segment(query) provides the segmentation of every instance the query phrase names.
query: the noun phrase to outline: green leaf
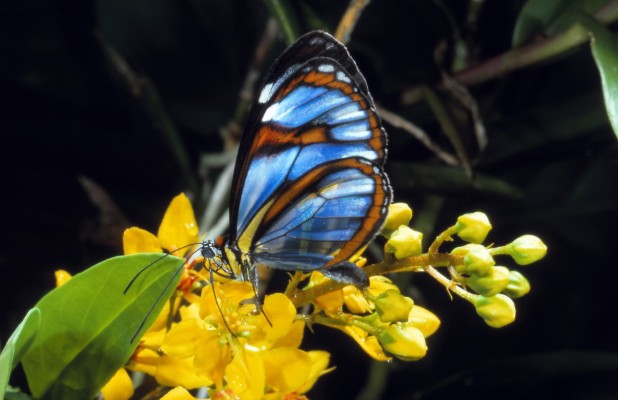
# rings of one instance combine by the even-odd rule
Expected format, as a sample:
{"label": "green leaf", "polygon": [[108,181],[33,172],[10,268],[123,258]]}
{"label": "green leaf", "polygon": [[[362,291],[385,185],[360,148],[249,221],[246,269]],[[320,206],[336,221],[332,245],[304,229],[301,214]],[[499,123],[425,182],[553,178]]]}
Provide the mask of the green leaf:
{"label": "green leaf", "polygon": [[528,42],[536,35],[544,33],[549,24],[573,2],[572,0],[528,0],[519,14],[514,29],[512,41],[512,47],[518,47]]}
{"label": "green leaf", "polygon": [[21,360],[24,353],[29,349],[38,330],[40,325],[41,313],[39,309],[35,307],[29,311],[22,321],[9,338],[0,355],[0,400],[3,399],[7,389],[10,373]]}
{"label": "green leaf", "polygon": [[581,13],[591,14],[612,0],[528,0],[522,9],[518,16],[513,33],[512,44],[513,47],[518,47],[530,41],[537,35],[546,35],[550,36],[558,32],[565,30],[578,21]]}
{"label": "green leaf", "polygon": [[615,134],[618,136],[618,38],[611,32],[592,18],[584,18],[584,24],[591,32],[592,39],[591,46],[594,59],[600,73],[603,93],[606,110],[611,124]]}
{"label": "green leaf", "polygon": [[[138,254],[112,258],[98,264],[75,276],[65,284],[53,290],[41,299],[37,305],[41,312],[41,326],[29,351],[24,356],[23,365],[33,397],[47,399],[91,399],[120,367],[124,365],[138,344],[137,339],[131,343],[131,339],[140,327],[141,333],[152,324],[175,289],[180,277],[179,268],[184,261],[176,257],[157,254]],[[138,272],[150,265],[133,283],[124,294],[125,289]],[[141,322],[147,317],[145,324],[141,328]]]}

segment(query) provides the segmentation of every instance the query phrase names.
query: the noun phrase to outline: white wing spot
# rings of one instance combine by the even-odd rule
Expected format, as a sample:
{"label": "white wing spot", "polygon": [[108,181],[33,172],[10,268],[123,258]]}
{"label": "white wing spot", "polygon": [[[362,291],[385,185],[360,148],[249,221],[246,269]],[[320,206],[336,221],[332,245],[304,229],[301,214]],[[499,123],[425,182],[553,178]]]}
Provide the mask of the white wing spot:
{"label": "white wing spot", "polygon": [[271,90],[273,86],[273,83],[269,83],[265,85],[260,93],[260,95],[258,101],[260,103],[265,103],[270,98]]}
{"label": "white wing spot", "polygon": [[336,76],[337,80],[345,82],[349,84],[351,84],[351,80],[346,74],[341,71],[337,71]]}

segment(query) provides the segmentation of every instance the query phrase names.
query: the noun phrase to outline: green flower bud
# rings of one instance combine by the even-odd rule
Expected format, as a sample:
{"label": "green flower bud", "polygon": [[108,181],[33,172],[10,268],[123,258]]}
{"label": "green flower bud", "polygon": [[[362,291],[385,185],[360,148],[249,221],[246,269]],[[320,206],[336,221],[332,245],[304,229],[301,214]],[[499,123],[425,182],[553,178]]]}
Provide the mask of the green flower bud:
{"label": "green flower bud", "polygon": [[401,259],[406,257],[418,255],[422,253],[422,242],[423,234],[413,230],[407,226],[401,225],[391,235],[385,246],[385,251],[394,254],[397,259]]}
{"label": "green flower bud", "polygon": [[451,251],[451,254],[456,255],[464,255],[463,264],[454,266],[458,273],[472,274],[476,274],[480,276],[486,275],[495,264],[495,262],[488,249],[481,245],[475,244],[470,244],[456,248]]}
{"label": "green flower bud", "polygon": [[386,351],[405,361],[415,361],[425,356],[427,351],[427,347],[425,339],[422,332],[410,323],[394,323],[381,331],[377,336],[377,338]]}
{"label": "green flower bud", "polygon": [[388,238],[395,231],[402,225],[408,225],[412,217],[413,213],[411,208],[405,203],[394,203],[389,206],[389,210],[386,219],[385,223],[382,229],[382,235]]}
{"label": "green flower bud", "polygon": [[477,314],[482,317],[487,325],[496,328],[501,328],[511,323],[515,320],[516,310],[514,303],[512,299],[502,294],[498,294],[494,296],[488,297],[479,295],[474,298],[473,303],[476,309]]}
{"label": "green flower bud", "polygon": [[507,253],[512,256],[516,263],[520,265],[528,265],[541,259],[546,255],[547,247],[541,240],[541,239],[533,235],[523,235],[515,240],[507,246]]}
{"label": "green flower bud", "polygon": [[389,289],[381,294],[373,301],[381,321],[386,322],[407,321],[414,304],[413,300],[411,298],[404,296],[397,290],[393,289]]}
{"label": "green flower bud", "polygon": [[516,271],[509,271],[509,282],[507,286],[503,291],[504,294],[512,298],[518,298],[523,296],[530,292],[530,285],[528,281],[520,272]]}
{"label": "green flower bud", "polygon": [[459,216],[455,228],[458,230],[457,235],[463,240],[472,243],[479,244],[483,242],[492,227],[485,213],[479,212],[474,212]]}
{"label": "green flower bud", "polygon": [[495,266],[490,269],[486,275],[480,276],[476,274],[473,274],[469,277],[464,279],[465,284],[477,293],[487,297],[493,296],[503,291],[509,283],[509,272],[508,268],[501,266]]}

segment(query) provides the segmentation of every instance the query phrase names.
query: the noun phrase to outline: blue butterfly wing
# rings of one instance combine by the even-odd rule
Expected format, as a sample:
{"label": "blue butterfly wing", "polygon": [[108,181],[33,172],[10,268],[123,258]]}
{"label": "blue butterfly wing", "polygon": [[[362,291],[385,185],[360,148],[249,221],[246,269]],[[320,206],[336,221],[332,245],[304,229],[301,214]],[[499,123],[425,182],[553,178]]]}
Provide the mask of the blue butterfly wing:
{"label": "blue butterfly wing", "polygon": [[285,53],[273,67],[274,78],[265,83],[250,118],[249,127],[241,143],[234,180],[231,206],[232,246],[244,254],[251,254],[255,261],[275,268],[293,270],[309,270],[332,267],[347,260],[374,237],[382,226],[392,195],[383,167],[385,156],[386,137],[364,79],[344,47],[328,34],[313,32],[303,37]]}
{"label": "blue butterfly wing", "polygon": [[278,88],[296,71],[306,62],[317,57],[327,58],[336,61],[343,70],[353,79],[354,85],[362,93],[371,100],[365,79],[358,69],[354,61],[345,47],[329,34],[321,31],[314,31],[303,35],[282,53],[268,72],[259,92],[257,101],[253,104],[243,136],[240,143],[232,185],[232,194],[230,198],[230,205],[231,237],[237,237],[237,227],[233,222],[238,220],[239,202],[241,197],[237,194],[243,193],[243,186],[251,156],[251,149],[262,122],[262,117]]}

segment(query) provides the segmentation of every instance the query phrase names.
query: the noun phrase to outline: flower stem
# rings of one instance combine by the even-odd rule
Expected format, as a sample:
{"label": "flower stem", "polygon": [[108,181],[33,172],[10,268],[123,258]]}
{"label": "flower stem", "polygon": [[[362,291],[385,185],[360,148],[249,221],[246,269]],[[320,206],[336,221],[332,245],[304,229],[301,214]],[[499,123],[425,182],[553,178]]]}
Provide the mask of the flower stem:
{"label": "flower stem", "polygon": [[370,2],[370,0],[351,0],[343,16],[340,21],[334,36],[343,43],[349,42],[352,32],[364,9]]}
{"label": "flower stem", "polygon": [[425,268],[425,272],[426,272],[445,287],[448,291],[454,293],[460,297],[470,302],[471,302],[475,295],[467,291],[458,285],[453,281],[449,279],[442,274],[433,267],[429,266]]}

